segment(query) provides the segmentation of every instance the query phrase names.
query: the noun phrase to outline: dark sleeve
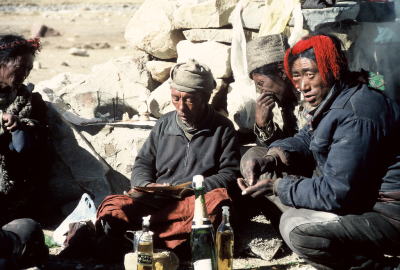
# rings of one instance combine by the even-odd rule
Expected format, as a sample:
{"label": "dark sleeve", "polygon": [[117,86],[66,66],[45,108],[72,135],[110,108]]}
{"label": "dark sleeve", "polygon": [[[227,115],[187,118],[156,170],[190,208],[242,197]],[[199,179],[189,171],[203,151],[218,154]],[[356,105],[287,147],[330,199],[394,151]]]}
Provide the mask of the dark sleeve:
{"label": "dark sleeve", "polygon": [[225,131],[222,140],[222,144],[220,148],[222,152],[219,159],[219,167],[217,173],[206,178],[204,183],[206,191],[210,191],[210,190],[223,187],[228,189],[235,185],[236,185],[236,180],[239,174],[239,155],[236,132],[232,126],[228,126]]}
{"label": "dark sleeve", "polygon": [[376,198],[379,185],[379,176],[376,174],[383,169],[377,164],[383,164],[379,162],[380,132],[371,120],[363,120],[357,119],[338,124],[333,133],[332,142],[327,142],[322,139],[314,138],[313,142],[310,147],[315,153],[317,161],[323,163],[322,172],[322,176],[313,178],[299,177],[295,180],[289,176],[283,178],[279,181],[277,189],[278,194],[282,202],[286,205],[295,207],[326,211],[347,212],[362,210],[372,206]]}
{"label": "dark sleeve", "polygon": [[156,183],[156,162],[157,146],[159,134],[160,126],[160,120],[153,128],[149,136],[140,150],[135,160],[131,177],[131,187],[140,186],[145,186],[150,183]]}
{"label": "dark sleeve", "polygon": [[313,154],[310,150],[310,144],[312,135],[309,130],[309,126],[307,125],[301,129],[295,136],[276,141],[271,144],[269,148],[276,147],[280,148],[286,152],[289,163],[287,167],[283,169],[290,174],[311,175],[315,165]]}

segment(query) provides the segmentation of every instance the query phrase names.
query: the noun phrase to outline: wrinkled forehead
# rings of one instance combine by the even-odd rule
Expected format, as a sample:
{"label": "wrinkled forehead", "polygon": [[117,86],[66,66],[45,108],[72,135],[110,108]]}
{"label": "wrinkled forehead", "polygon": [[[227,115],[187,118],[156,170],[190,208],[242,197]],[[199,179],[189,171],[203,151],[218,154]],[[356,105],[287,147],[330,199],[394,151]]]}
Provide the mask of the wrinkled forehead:
{"label": "wrinkled forehead", "polygon": [[33,55],[29,53],[25,53],[27,54],[19,55],[18,55],[14,57],[5,59],[2,61],[0,61],[1,66],[2,65],[5,65],[9,67],[14,66],[24,66],[29,67],[27,66],[32,66],[34,59]]}

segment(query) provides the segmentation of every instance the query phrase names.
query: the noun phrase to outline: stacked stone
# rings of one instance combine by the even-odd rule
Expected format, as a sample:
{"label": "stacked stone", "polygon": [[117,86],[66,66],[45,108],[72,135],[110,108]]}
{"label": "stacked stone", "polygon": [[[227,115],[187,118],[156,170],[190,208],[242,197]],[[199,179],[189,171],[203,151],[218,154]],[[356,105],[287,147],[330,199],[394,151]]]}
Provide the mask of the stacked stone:
{"label": "stacked stone", "polygon": [[[149,110],[153,116],[158,117],[167,112],[173,110],[170,100],[170,96],[168,83],[169,71],[176,62],[182,62],[190,58],[194,58],[210,67],[217,81],[217,87],[210,101],[218,111],[227,113],[227,95],[229,83],[234,81],[230,64],[230,48],[232,37],[231,13],[240,0],[193,0],[189,1],[175,0],[146,0],[132,18],[126,27],[125,38],[132,47],[143,51],[149,54],[151,59],[146,66],[152,77],[162,85],[153,90],[148,100]],[[358,12],[358,7],[354,1],[339,4],[331,8],[303,10],[305,30],[315,30],[318,26],[348,19],[354,19]],[[242,14],[244,33],[247,41],[257,37],[261,25],[265,18],[266,11],[265,0],[250,0],[245,4]],[[229,111],[230,119],[236,111]],[[288,26],[293,26],[293,19]],[[346,39],[345,34],[341,37]]]}
{"label": "stacked stone", "polygon": [[[130,188],[129,180],[133,163],[137,153],[147,137],[154,122],[116,121],[112,120],[133,120],[137,114],[144,114],[148,111],[156,118],[172,110],[168,80],[171,67],[176,63],[185,61],[189,58],[194,58],[210,67],[217,82],[217,86],[213,94],[211,102],[219,111],[225,113],[232,119],[235,112],[235,108],[227,112],[227,95],[230,83],[234,82],[230,59],[232,35],[232,13],[239,0],[145,0],[126,27],[125,38],[134,49],[129,57],[114,59],[93,68],[89,75],[61,74],[50,80],[37,84],[36,89],[50,105],[50,126],[54,148],[54,160],[50,190],[55,194],[54,204],[64,205],[65,214],[74,206],[73,200],[78,200],[84,191],[95,195],[95,203],[100,202],[105,195],[112,193],[120,193]],[[349,12],[355,8],[354,3],[346,5],[341,4],[332,8],[309,11],[303,10],[306,30],[314,30],[322,22],[324,26],[330,23],[347,18],[354,19],[358,11]],[[266,14],[265,0],[249,0],[242,11],[242,18],[245,36],[248,41],[256,37]]]}

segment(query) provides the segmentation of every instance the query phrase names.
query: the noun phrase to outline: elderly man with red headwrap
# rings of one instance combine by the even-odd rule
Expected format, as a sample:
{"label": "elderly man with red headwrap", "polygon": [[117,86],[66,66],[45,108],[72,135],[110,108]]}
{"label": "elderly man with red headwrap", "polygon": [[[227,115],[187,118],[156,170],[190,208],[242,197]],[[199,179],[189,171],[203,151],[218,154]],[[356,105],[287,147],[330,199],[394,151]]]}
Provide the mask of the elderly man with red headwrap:
{"label": "elderly man with red headwrap", "polygon": [[[370,88],[349,71],[347,63],[339,41],[334,37],[323,35],[313,35],[304,38],[286,52],[284,63],[286,73],[311,107],[308,124],[293,137],[274,142],[263,153],[256,155],[250,151],[242,159],[241,163],[243,178],[238,178],[238,184],[242,190],[242,194],[256,197],[266,195],[279,205],[283,212],[279,226],[281,235],[290,248],[318,269],[399,269],[399,259],[395,257],[390,258],[384,255],[400,256],[400,150],[397,141],[400,134],[400,112],[398,106],[381,92]],[[267,172],[274,172],[282,176],[271,180],[267,176]]]}

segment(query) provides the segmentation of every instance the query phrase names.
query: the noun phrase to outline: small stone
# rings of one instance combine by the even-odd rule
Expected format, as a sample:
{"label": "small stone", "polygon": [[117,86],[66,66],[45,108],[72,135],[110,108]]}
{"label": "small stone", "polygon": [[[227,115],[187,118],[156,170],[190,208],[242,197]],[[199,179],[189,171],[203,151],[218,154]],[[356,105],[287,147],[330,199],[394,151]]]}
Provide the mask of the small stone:
{"label": "small stone", "polygon": [[61,65],[64,66],[69,67],[70,65],[66,62],[62,62]]}
{"label": "small stone", "polygon": [[69,54],[77,56],[88,57],[89,55],[86,50],[77,48],[72,48],[69,50]]}

